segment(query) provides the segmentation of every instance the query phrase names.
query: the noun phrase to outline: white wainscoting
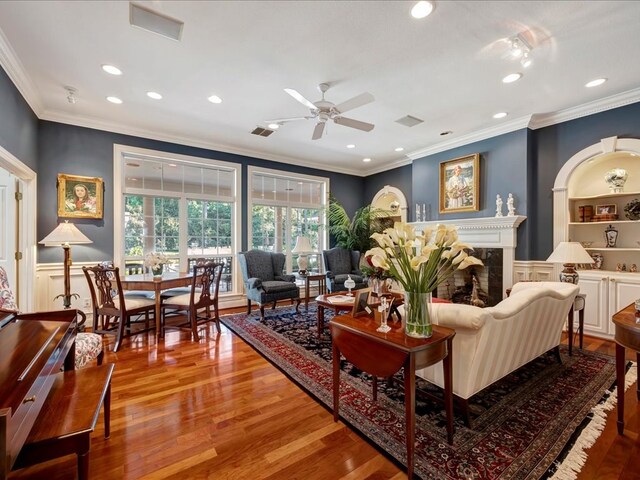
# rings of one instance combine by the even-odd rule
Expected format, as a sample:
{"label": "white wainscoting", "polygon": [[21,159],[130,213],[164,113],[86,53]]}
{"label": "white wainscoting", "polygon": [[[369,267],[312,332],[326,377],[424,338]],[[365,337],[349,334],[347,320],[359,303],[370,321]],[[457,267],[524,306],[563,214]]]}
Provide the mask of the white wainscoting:
{"label": "white wainscoting", "polygon": [[516,260],[514,263],[514,283],[522,281],[557,281],[558,278],[555,272],[555,265],[544,261],[520,261]]}

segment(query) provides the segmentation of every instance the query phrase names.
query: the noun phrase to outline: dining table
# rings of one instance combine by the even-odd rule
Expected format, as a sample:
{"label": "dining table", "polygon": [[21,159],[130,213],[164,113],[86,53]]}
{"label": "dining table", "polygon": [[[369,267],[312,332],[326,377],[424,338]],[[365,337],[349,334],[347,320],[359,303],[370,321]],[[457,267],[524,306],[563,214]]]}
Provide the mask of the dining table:
{"label": "dining table", "polygon": [[163,333],[160,320],[161,316],[161,294],[163,290],[180,287],[185,287],[191,285],[192,281],[193,272],[163,272],[162,276],[155,276],[149,273],[126,275],[121,279],[122,289],[130,291],[153,291],[155,294],[155,316],[156,336],[161,337]]}

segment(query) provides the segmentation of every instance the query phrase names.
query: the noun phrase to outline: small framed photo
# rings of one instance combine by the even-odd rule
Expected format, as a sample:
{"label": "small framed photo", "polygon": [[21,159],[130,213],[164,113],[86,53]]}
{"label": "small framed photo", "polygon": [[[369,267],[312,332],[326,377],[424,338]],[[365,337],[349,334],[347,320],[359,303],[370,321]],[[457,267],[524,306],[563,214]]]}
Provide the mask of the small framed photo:
{"label": "small framed photo", "polygon": [[477,153],[440,163],[439,186],[439,213],[448,213],[472,211],[478,211],[480,194],[479,190],[480,182],[480,155]]}
{"label": "small framed photo", "polygon": [[613,214],[611,215],[617,214],[617,205],[615,204],[606,204],[602,205],[597,205],[596,208],[596,215],[606,215]]}
{"label": "small framed photo", "polygon": [[64,174],[58,174],[57,178],[58,194],[58,217],[77,218],[86,218],[99,219],[103,218],[103,179],[99,177],[88,177]]}
{"label": "small framed photo", "polygon": [[368,304],[368,300],[371,289],[369,287],[364,289],[356,290],[354,293],[354,304],[351,315],[354,317],[365,316],[371,316],[373,312],[372,308]]}

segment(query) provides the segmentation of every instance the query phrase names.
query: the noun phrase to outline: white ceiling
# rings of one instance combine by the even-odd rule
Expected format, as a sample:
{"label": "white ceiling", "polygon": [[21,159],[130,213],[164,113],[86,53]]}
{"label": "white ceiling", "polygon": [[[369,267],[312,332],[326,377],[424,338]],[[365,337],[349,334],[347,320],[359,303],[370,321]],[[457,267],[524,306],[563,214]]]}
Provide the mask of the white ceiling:
{"label": "white ceiling", "polygon": [[[0,61],[40,118],[126,133],[360,175],[381,171],[426,154],[477,139],[521,128],[549,123],[640,100],[640,2],[592,1],[485,2],[440,1],[428,18],[418,21],[409,15],[414,2],[394,1],[154,1],[138,3],[185,22],[182,41],[174,41],[129,25],[129,3],[124,1],[1,1],[0,10]],[[376,101],[350,112],[346,116],[376,124],[369,133],[330,123],[322,139],[310,140],[314,125],[312,120],[287,123],[267,139],[249,134],[256,126],[265,126],[266,119],[307,115],[308,111],[282,90],[293,87],[313,102],[321,98],[316,86],[323,81],[332,84],[326,98],[337,104],[366,91],[374,95]],[[526,70],[508,56],[506,39],[520,32],[532,45],[533,66]],[[422,119],[425,123],[409,128],[394,121],[408,114]],[[99,68],[106,63],[118,66],[124,73],[120,78],[106,74]],[[506,74],[519,71],[525,74],[521,80],[507,86],[500,81]],[[600,76],[610,79],[603,86],[587,89],[583,84]],[[78,90],[76,104],[66,102],[66,84]],[[156,102],[144,94],[150,90],[160,92],[165,99]],[[107,95],[119,96],[125,103],[116,106],[105,101]],[[205,100],[214,93],[224,100],[217,106]],[[497,121],[491,115],[504,110],[510,115]],[[454,133],[444,138],[438,134],[449,129]],[[393,150],[401,145],[405,150],[401,154]],[[373,158],[369,164],[362,163],[363,157]]]}

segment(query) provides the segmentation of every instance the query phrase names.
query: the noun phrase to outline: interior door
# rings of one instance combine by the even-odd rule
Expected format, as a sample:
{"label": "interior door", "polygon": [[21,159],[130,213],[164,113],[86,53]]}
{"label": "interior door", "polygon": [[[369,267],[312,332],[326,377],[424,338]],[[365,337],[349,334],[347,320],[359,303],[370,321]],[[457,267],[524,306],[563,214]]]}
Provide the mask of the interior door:
{"label": "interior door", "polygon": [[6,271],[8,275],[9,284],[17,296],[17,267],[15,258],[17,237],[16,236],[18,231],[16,221],[16,201],[15,197],[16,187],[16,177],[4,169],[0,169],[0,264]]}

